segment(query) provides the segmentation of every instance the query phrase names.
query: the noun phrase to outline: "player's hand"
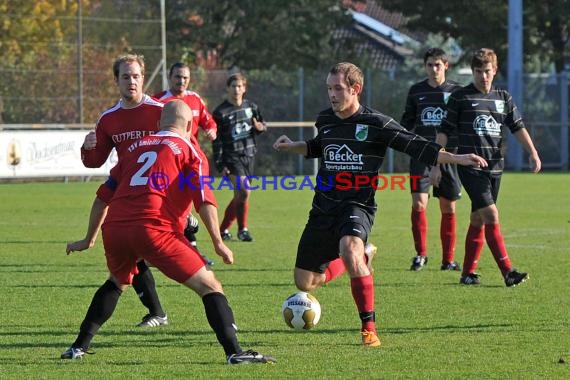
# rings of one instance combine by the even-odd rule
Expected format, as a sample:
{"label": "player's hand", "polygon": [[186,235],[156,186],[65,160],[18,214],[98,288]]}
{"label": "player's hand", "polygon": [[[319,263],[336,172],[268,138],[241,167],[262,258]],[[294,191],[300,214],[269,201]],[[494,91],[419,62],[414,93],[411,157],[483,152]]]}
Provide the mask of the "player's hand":
{"label": "player's hand", "polygon": [[475,154],[469,153],[471,154],[467,154],[455,155],[455,157],[457,161],[456,163],[463,166],[469,166],[477,168],[481,168],[489,166],[488,165],[487,161],[483,158]]}
{"label": "player's hand", "polygon": [[261,132],[265,131],[267,128],[265,124],[265,123],[262,122],[257,120],[254,116],[252,119],[253,125],[255,129]]}
{"label": "player's hand", "polygon": [[97,141],[96,139],[96,135],[94,131],[90,131],[85,137],[83,145],[83,148],[87,150],[91,150],[95,148],[96,146]]}
{"label": "player's hand", "polygon": [[529,156],[529,164],[532,172],[534,173],[538,173],[541,169],[541,161],[537,153],[534,154]]}
{"label": "player's hand", "polygon": [[273,147],[275,150],[280,151],[286,151],[291,143],[292,143],[292,141],[288,136],[284,135],[282,135],[274,142]]}
{"label": "player's hand", "polygon": [[441,180],[441,170],[439,165],[434,165],[431,169],[429,175],[429,180],[431,185],[438,188]]}
{"label": "player's hand", "polygon": [[216,243],[215,242],[214,247],[216,254],[222,258],[224,263],[227,264],[233,264],[234,260],[233,256],[233,252],[223,243],[223,241],[218,242],[220,243]]}
{"label": "player's hand", "polygon": [[207,140],[214,141],[217,137],[217,131],[213,129],[209,129],[204,131],[205,136],[209,139]]}
{"label": "player's hand", "polygon": [[67,243],[66,250],[66,254],[68,255],[72,253],[73,252],[86,250],[93,247],[94,246],[94,242],[92,242],[88,239],[83,239],[73,242]]}

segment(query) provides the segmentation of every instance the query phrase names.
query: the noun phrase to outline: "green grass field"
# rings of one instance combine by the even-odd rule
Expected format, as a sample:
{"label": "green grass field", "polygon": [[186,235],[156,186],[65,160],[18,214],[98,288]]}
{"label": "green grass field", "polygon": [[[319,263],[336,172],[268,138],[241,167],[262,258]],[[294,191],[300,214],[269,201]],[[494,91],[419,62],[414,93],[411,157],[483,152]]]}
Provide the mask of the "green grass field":
{"label": "green grass field", "polygon": [[[487,247],[483,253],[478,270],[482,277],[481,287],[460,287],[458,273],[440,272],[439,223],[437,202],[429,203],[429,242],[430,262],[424,271],[411,273],[408,266],[414,253],[410,227],[410,197],[407,190],[378,192],[379,211],[371,240],[379,246],[379,254],[374,262],[378,326],[383,345],[377,349],[360,346],[359,323],[346,274],[316,292],[323,310],[321,322],[310,332],[294,332],[286,327],[279,312],[284,299],[295,290],[292,277],[296,248],[312,199],[312,191],[255,191],[252,195],[249,221],[254,243],[229,242],[237,258],[234,266],[226,266],[217,259],[214,268],[225,289],[239,325],[241,346],[276,356],[277,365],[226,366],[224,355],[206,321],[201,301],[194,293],[154,271],[160,297],[171,321],[169,326],[145,331],[133,327],[146,312],[131,289],[122,296],[115,314],[92,343],[95,354],[77,362],[59,360],[59,355],[74,339],[93,294],[107,276],[101,241],[90,252],[65,256],[65,242],[83,237],[93,196],[99,182],[0,184],[0,286],[0,379],[210,379],[221,378],[244,379],[335,379],[398,379],[570,379],[570,274],[570,237],[569,174],[506,174],[503,178],[499,207],[503,234],[514,266],[531,274],[528,283],[507,289]],[[469,202],[466,197],[458,203],[458,260],[462,262],[464,237],[468,222]],[[199,231],[199,247],[212,256],[205,232]],[[217,192],[221,214],[230,197],[229,191]]]}

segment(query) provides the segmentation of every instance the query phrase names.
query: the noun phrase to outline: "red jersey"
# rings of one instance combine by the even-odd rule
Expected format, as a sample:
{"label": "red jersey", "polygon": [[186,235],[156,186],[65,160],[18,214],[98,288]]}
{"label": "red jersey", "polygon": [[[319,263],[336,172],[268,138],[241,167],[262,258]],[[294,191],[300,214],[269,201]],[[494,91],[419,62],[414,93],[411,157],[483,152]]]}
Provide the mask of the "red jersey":
{"label": "red jersey", "polygon": [[217,125],[200,95],[195,92],[186,90],[181,97],[174,96],[169,90],[167,90],[154,95],[153,97],[164,103],[176,99],[182,100],[192,109],[193,118],[191,138],[191,142],[197,145],[198,139],[198,127],[202,128],[204,131],[211,130],[217,130]]}
{"label": "red jersey", "polygon": [[126,146],[123,150],[123,156],[112,170],[108,181],[100,187],[97,193],[98,198],[109,204],[109,208],[104,225],[118,223],[124,226],[137,225],[163,231],[181,232],[186,225],[186,219],[193,201],[198,210],[203,203],[217,204],[212,190],[207,186],[201,189],[200,180],[204,163],[194,146],[187,140],[172,132],[161,131],[151,136],[147,136]]}
{"label": "red jersey", "polygon": [[102,113],[97,122],[95,131],[96,135],[97,143],[95,148],[90,150],[81,149],[81,158],[84,165],[89,168],[97,168],[102,167],[114,147],[120,160],[124,153],[125,147],[128,147],[132,142],[145,136],[153,134],[159,131],[159,122],[163,104],[144,94],[141,103],[135,107],[127,109],[123,107],[123,101],[122,99],[116,104]]}

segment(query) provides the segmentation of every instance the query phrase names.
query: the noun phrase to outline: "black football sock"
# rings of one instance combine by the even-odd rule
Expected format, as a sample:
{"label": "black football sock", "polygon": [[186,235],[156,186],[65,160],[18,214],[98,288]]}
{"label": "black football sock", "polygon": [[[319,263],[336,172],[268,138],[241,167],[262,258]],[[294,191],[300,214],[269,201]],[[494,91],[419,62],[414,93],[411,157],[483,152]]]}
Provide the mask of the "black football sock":
{"label": "black football sock", "polygon": [[142,304],[148,309],[151,316],[165,317],[165,313],[162,308],[156,289],[155,281],[151,271],[144,261],[143,259],[137,263],[139,273],[133,277],[132,285],[136,292]]}
{"label": "black football sock", "polygon": [[93,338],[99,329],[112,315],[115,309],[122,291],[111,281],[107,280],[95,293],[92,300],[85,317],[80,327],[80,331],[77,338],[71,347],[80,347],[84,349],[88,349]]}
{"label": "black football sock", "polygon": [[218,340],[223,347],[226,355],[229,355],[241,352],[243,352],[237,340],[236,332],[237,328],[232,310],[224,294],[215,292],[205,295],[202,299],[204,305],[207,318],[210,325],[216,334]]}

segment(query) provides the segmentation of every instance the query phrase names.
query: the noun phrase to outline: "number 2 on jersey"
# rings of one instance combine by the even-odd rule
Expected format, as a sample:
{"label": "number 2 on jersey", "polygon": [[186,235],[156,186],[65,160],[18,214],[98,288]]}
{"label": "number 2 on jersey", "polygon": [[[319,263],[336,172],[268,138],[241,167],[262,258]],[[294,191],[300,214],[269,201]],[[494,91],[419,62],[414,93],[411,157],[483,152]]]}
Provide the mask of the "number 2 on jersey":
{"label": "number 2 on jersey", "polygon": [[144,163],[141,167],[132,177],[130,181],[130,186],[139,186],[148,184],[148,176],[143,176],[147,171],[155,162],[157,158],[157,153],[153,151],[149,151],[140,155],[137,160],[137,163]]}

